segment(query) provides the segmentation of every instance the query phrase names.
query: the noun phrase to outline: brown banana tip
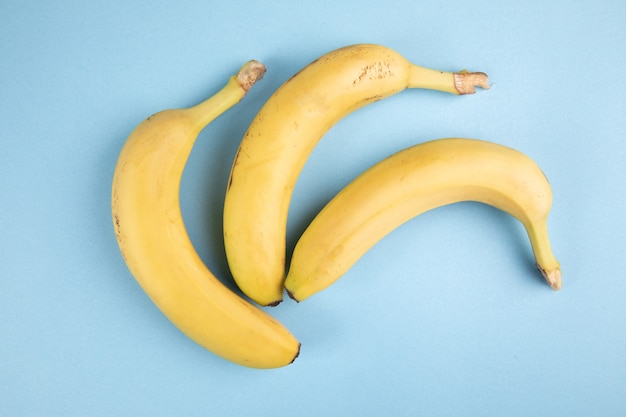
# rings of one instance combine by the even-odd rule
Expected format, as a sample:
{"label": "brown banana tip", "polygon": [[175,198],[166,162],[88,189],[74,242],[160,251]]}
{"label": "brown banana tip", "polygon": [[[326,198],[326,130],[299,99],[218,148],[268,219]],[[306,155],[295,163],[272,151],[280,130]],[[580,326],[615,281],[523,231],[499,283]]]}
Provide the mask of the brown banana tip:
{"label": "brown banana tip", "polygon": [[296,298],[295,297],[293,293],[287,289],[286,290],[286,291],[289,297],[290,298],[296,302],[298,303],[301,301]]}
{"label": "brown banana tip", "polygon": [[469,94],[475,94],[475,86],[484,89],[489,89],[490,87],[488,77],[486,73],[480,72],[468,72],[464,70],[454,74],[454,81],[455,87],[457,91],[460,95]]}
{"label": "brown banana tip", "polygon": [[290,364],[294,363],[297,358],[299,357],[301,349],[301,343],[298,343],[298,346],[297,351],[295,355],[289,364]]}
{"label": "brown banana tip", "polygon": [[551,270],[547,270],[537,266],[537,267],[544,277],[547,282],[553,290],[558,291],[562,286],[562,276],[561,271],[559,267]]}
{"label": "brown banana tip", "polygon": [[279,305],[282,301],[282,299],[263,305],[266,307],[275,307]]}
{"label": "brown banana tip", "polygon": [[237,79],[243,89],[247,92],[258,80],[262,79],[266,71],[266,67],[261,62],[254,60],[250,60],[240,69],[237,75]]}

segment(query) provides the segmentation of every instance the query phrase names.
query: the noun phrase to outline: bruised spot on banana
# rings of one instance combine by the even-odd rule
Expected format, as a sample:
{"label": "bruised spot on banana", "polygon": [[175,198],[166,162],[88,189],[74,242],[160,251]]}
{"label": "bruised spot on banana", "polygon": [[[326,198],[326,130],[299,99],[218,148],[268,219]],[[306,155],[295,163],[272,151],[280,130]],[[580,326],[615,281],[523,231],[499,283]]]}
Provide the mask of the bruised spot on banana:
{"label": "bruised spot on banana", "polygon": [[381,45],[359,44],[337,49],[317,59],[299,71],[274,92],[255,117],[243,138],[232,166],[224,203],[223,231],[227,260],[235,282],[246,295],[260,305],[275,305],[283,299],[285,272],[286,236],[287,216],[293,189],[300,172],[317,143],[332,126],[352,111],[410,88],[437,90],[455,95],[473,94],[476,87],[489,88],[488,77],[485,73],[463,71],[455,73],[426,68],[411,63],[396,51]]}
{"label": "bruised spot on banana", "polygon": [[131,273],[152,301],[177,328],[200,345],[219,356],[242,366],[257,368],[278,368],[292,363],[299,354],[301,344],[283,325],[266,313],[228,289],[205,265],[192,245],[184,225],[180,207],[179,194],[180,183],[184,168],[199,132],[216,118],[240,101],[256,81],[262,78],[265,68],[260,62],[250,61],[217,93],[198,105],[189,108],[166,110],[151,116],[135,128],[126,141],[119,156],[113,179],[111,200],[113,225],[121,253]]}
{"label": "bruised spot on banana", "polygon": [[288,295],[296,301],[301,301],[330,286],[342,276],[372,247],[385,236],[407,221],[429,210],[462,201],[475,201],[490,205],[510,214],[522,223],[527,232],[538,269],[552,289],[559,290],[562,284],[560,265],[553,255],[547,231],[547,222],[553,199],[551,187],[544,173],[530,157],[509,147],[481,140],[460,138],[448,138],[422,143],[394,154],[365,171],[342,190],[319,212],[298,240],[293,253],[285,285]]}

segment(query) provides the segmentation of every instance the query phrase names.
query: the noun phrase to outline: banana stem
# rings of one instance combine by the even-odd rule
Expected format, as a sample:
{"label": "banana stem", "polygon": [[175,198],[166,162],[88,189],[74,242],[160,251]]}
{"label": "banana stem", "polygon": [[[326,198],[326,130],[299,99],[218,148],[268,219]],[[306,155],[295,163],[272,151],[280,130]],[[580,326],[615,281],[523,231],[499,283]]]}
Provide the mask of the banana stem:
{"label": "banana stem", "polygon": [[408,88],[426,88],[438,90],[458,95],[471,94],[475,93],[475,87],[479,87],[485,89],[489,89],[488,75],[481,72],[471,72],[463,71],[454,73],[436,70],[415,65],[411,65],[409,73]]}
{"label": "banana stem", "polygon": [[489,89],[490,87],[487,74],[480,72],[467,72],[465,70],[454,74],[455,87],[459,95],[468,94],[475,94],[475,87],[479,87],[483,89]]}
{"label": "banana stem", "polygon": [[195,129],[199,132],[216,118],[230,108],[242,100],[249,90],[258,80],[262,79],[266,70],[265,66],[261,63],[252,59],[242,66],[236,75],[232,76],[224,87],[214,95],[200,103],[187,109],[186,110]]}
{"label": "banana stem", "polygon": [[258,80],[262,79],[266,71],[266,67],[261,63],[255,60],[250,60],[241,68],[236,77],[242,88],[247,92]]}

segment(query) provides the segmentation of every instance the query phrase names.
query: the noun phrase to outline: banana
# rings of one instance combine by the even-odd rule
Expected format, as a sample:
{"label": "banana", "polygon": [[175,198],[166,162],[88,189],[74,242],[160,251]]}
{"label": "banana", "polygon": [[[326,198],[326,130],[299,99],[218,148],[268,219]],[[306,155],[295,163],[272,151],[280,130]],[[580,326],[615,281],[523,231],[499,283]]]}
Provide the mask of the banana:
{"label": "banana", "polygon": [[383,46],[360,44],[346,47],[330,52],[308,65],[280,87],[268,100],[252,122],[241,143],[232,167],[224,204],[224,239],[228,263],[235,281],[241,290],[260,305],[277,305],[283,298],[283,286],[285,275],[286,229],[289,204],[297,178],[311,152],[327,130],[350,112],[408,88],[420,88],[438,90],[453,94],[474,94],[474,87],[489,88],[488,79],[485,73],[445,72],[414,65],[396,52]]}
{"label": "banana", "polygon": [[289,364],[298,356],[300,344],[283,325],[257,307],[241,298],[221,283],[204,264],[193,247],[184,225],[179,204],[179,193],[181,177],[189,155],[200,131],[212,121],[243,98],[249,89],[265,73],[265,68],[260,62],[250,61],[217,93],[198,105],[185,109],[166,110],[151,116],[134,129],[123,146],[115,169],[112,187],[112,216],[116,237],[125,262],[142,288],[169,320],[190,338],[213,353],[240,365],[256,368],[275,368]]}
{"label": "banana", "polygon": [[329,286],[347,272],[361,256],[386,235],[410,219],[431,209],[461,201],[475,201],[494,206],[512,215],[522,223],[529,236],[537,267],[554,290],[560,289],[562,281],[560,267],[552,252],[547,230],[547,220],[552,202],[552,191],[547,178],[532,159],[519,151],[494,143],[472,139],[450,138],[436,140],[413,146],[391,156],[368,169],[336,195],[318,214],[301,236],[295,247],[285,285],[288,294],[297,301],[303,300]]}

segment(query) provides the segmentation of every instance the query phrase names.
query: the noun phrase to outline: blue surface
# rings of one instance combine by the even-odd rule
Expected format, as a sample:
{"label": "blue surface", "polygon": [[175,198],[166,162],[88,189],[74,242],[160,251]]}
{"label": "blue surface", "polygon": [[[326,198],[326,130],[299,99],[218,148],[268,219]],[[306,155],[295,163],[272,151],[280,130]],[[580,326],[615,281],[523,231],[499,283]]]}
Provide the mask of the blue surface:
{"label": "blue surface", "polygon": [[[308,2],[111,1],[107,2],[4,0],[0,5],[0,192],[0,260],[0,416],[321,416],[325,415],[394,416],[624,416],[626,412],[626,263],[625,259],[626,165],[626,4],[623,0],[516,2],[466,1]],[[470,69],[488,72],[493,88],[471,96],[457,97],[435,92],[407,91],[356,112],[335,126],[315,150],[295,189],[289,224],[289,247],[323,203],[362,170],[391,153],[416,143],[447,136],[473,137],[503,143],[527,153],[541,165],[553,185],[554,203],[549,224],[553,247],[562,265],[564,287],[553,293],[533,269],[528,241],[518,222],[490,207],[469,203],[442,208],[416,218],[381,241],[337,285],[298,305],[289,300],[269,311],[288,326],[302,342],[301,358],[287,368],[262,372],[227,363],[189,341],[164,318],[136,284],[119,255],[110,220],[110,186],[117,155],[128,133],[144,118],[161,109],[194,104],[216,90],[243,62],[253,58],[266,63],[269,72],[244,100],[202,133],[183,177],[182,205],[193,241],[206,263],[230,286],[221,233],[221,208],[227,176],[239,141],[256,111],[279,85],[314,58],[337,47],[360,42],[387,44],[418,64],[446,70]]]}

